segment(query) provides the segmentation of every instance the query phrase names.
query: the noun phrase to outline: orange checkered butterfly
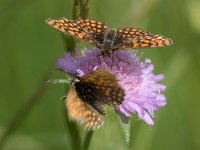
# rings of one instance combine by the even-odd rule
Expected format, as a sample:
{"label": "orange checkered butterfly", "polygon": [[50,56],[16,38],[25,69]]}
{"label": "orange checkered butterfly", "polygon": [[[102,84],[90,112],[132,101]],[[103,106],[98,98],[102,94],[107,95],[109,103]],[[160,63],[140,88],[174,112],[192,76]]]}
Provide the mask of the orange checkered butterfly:
{"label": "orange checkered butterfly", "polygon": [[83,40],[89,43],[89,44],[98,48],[103,56],[109,56],[115,51],[120,49],[124,50],[128,50],[144,48],[149,47],[160,47],[172,44],[172,40],[168,38],[163,37],[162,35],[156,34],[152,34],[141,29],[135,28],[121,28],[117,30],[113,29],[111,29],[104,23],[91,19],[81,20],[83,19],[71,20],[64,18],[60,18],[62,19],[50,19],[46,20],[46,23],[53,27],[58,29],[61,31],[78,39]]}
{"label": "orange checkered butterfly", "polygon": [[119,86],[115,77],[113,74],[107,71],[100,69],[98,69],[88,74],[81,77],[79,77],[73,76],[76,77],[72,81],[71,88],[66,99],[66,105],[68,112],[69,118],[73,121],[79,122],[79,123],[83,124],[85,128],[89,130],[93,130],[101,126],[103,122],[103,115],[106,115],[106,111],[104,105],[105,104],[107,104],[112,107],[115,107],[121,104],[124,98],[124,90]]}

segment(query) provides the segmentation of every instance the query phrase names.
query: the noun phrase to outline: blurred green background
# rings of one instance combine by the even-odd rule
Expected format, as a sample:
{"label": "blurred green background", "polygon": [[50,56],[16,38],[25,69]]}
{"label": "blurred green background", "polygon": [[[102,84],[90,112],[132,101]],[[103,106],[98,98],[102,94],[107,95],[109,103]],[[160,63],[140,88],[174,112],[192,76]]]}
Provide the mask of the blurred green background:
{"label": "blurred green background", "polygon": [[[94,18],[106,23],[113,28],[126,27],[139,27],[144,29],[153,33],[160,33],[172,39],[174,43],[171,47],[167,47],[141,50],[144,52],[143,58],[149,57],[155,65],[155,73],[165,73],[165,79],[163,83],[167,85],[168,89],[165,93],[168,103],[166,107],[156,112],[155,125],[151,128],[142,121],[132,120],[131,127],[131,137],[129,146],[126,144],[117,119],[113,111],[109,111],[104,126],[95,132],[92,139],[90,147],[91,150],[109,150],[113,148],[116,150],[127,150],[131,149],[140,150],[200,150],[200,38],[200,0],[90,0],[90,9],[89,18]],[[0,77],[0,138],[9,125],[11,121],[15,120],[11,127],[10,135],[4,142],[4,150],[63,150],[70,149],[69,131],[66,127],[66,120],[63,103],[60,99],[64,94],[66,90],[63,85],[50,85],[45,83],[46,80],[54,78],[64,78],[65,74],[55,71],[55,65],[56,59],[62,57],[65,50],[65,44],[60,32],[44,23],[47,18],[57,18],[64,17],[71,18],[72,14],[73,0],[0,0],[0,66],[1,70]],[[85,133],[81,128],[81,139],[83,139]],[[15,115],[21,110],[22,117]],[[27,109],[22,110],[23,106]]]}

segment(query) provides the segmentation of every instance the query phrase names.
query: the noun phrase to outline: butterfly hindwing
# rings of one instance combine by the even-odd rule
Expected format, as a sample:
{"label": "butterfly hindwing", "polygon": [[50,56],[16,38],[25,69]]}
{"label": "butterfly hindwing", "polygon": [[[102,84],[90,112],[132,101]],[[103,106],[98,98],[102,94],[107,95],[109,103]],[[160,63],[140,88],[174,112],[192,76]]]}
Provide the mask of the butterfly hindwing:
{"label": "butterfly hindwing", "polygon": [[156,34],[152,34],[141,29],[135,28],[121,28],[117,30],[116,41],[120,41],[120,43],[116,42],[115,41],[115,45],[121,45],[117,48],[121,49],[128,50],[144,48],[149,47],[160,47],[165,46],[173,44],[172,43],[171,39],[163,37],[162,35]]}
{"label": "butterfly hindwing", "polygon": [[83,124],[84,127],[89,130],[93,130],[99,127],[103,124],[103,117],[96,111],[90,106],[81,99],[78,95],[75,89],[72,87],[70,90],[66,99],[66,104],[69,118],[73,121],[75,121],[79,123]]}

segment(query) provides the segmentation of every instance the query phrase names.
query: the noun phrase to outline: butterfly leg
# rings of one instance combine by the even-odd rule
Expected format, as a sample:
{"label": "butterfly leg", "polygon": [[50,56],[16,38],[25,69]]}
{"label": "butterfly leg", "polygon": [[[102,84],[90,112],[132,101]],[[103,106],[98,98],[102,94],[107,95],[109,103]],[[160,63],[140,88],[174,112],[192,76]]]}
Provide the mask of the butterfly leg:
{"label": "butterfly leg", "polygon": [[66,100],[66,95],[63,96],[59,99],[63,101]]}

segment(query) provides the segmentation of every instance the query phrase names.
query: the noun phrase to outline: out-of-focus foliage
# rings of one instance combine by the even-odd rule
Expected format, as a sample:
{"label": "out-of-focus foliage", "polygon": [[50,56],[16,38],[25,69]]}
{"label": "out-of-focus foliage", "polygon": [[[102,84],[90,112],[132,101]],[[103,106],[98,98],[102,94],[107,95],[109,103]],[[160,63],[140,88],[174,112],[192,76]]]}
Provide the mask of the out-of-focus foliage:
{"label": "out-of-focus foliage", "polygon": [[[151,59],[154,64],[157,73],[163,72],[165,75],[165,83],[168,87],[166,94],[168,101],[168,105],[156,113],[155,126],[150,127],[142,121],[138,121],[137,118],[132,119],[130,145],[126,144],[117,119],[113,111],[109,111],[104,126],[94,133],[90,149],[93,150],[109,150],[114,148],[116,150],[126,150],[130,149],[143,150],[200,150],[200,92],[200,8],[200,1],[196,0],[91,0],[89,17],[105,22],[113,28],[123,27],[137,27],[145,29],[153,33],[160,33],[174,40],[174,44],[169,47],[149,49],[142,50],[144,53],[143,58],[147,57]],[[64,74],[54,70],[55,66],[55,62],[58,57],[62,57],[65,50],[65,46],[60,32],[48,26],[44,21],[48,18],[55,18],[64,17],[71,18],[73,1],[71,0],[16,0],[0,0],[0,66],[1,70],[0,77],[0,135],[1,135],[15,114],[38,89],[40,82],[46,74],[50,74],[46,79],[59,78],[63,78]],[[64,150],[70,147],[68,132],[65,126],[65,115],[63,107],[63,101],[59,100],[65,93],[65,89],[63,85],[48,85],[44,90],[40,91],[42,94],[38,101],[26,116],[16,132],[14,132],[6,142],[5,146],[5,150]]]}

